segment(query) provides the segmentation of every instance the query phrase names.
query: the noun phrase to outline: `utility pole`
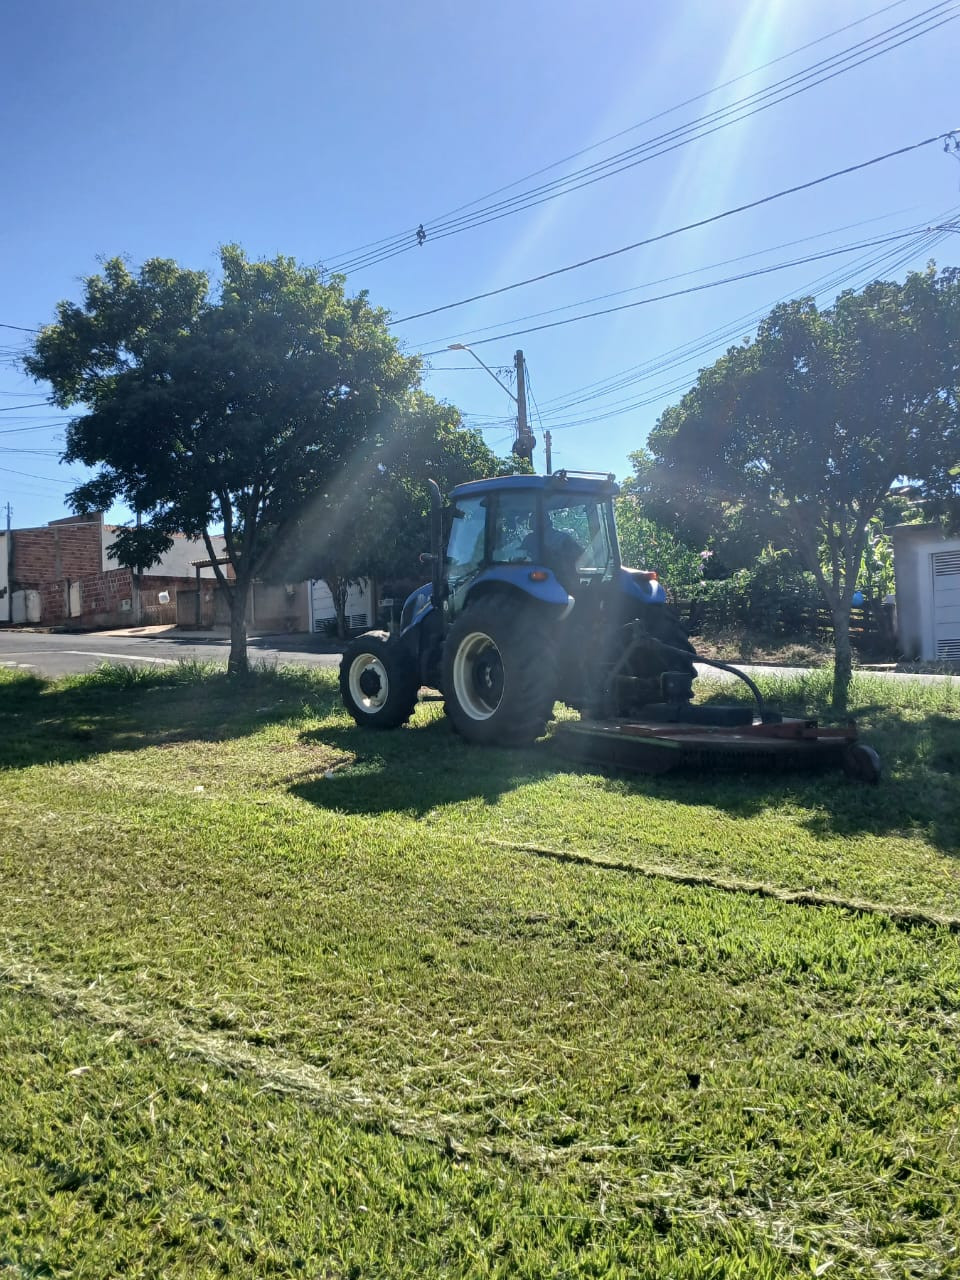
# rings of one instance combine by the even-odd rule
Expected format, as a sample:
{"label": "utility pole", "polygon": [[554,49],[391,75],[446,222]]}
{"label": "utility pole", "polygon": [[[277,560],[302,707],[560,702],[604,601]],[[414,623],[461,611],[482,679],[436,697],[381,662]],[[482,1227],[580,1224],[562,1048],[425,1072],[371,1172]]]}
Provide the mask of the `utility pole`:
{"label": "utility pole", "polygon": [[550,430],[544,432],[545,459],[546,475],[552,475],[552,436]]}
{"label": "utility pole", "polygon": [[514,456],[532,463],[533,453],[536,443],[535,438],[528,426],[527,412],[524,357],[522,349],[515,352],[515,362],[517,385],[517,434],[513,449]]}
{"label": "utility pole", "polygon": [[458,343],[448,345],[448,350],[467,352],[489,374],[517,405],[517,421],[516,436],[512,449],[515,457],[532,463],[536,440],[528,424],[526,394],[525,367],[523,351],[519,349],[515,354],[515,364],[517,388],[516,396],[501,380],[493,370],[468,346]]}

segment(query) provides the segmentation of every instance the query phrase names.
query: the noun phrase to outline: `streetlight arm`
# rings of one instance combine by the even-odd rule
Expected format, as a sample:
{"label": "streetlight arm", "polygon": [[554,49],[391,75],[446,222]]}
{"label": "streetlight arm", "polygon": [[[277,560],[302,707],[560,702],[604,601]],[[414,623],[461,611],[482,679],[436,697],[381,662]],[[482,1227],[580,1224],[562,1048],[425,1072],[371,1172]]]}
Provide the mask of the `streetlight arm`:
{"label": "streetlight arm", "polygon": [[471,348],[463,344],[450,344],[447,349],[452,350],[465,352],[471,355],[490,375],[515,403],[519,403],[517,397],[482,360]]}

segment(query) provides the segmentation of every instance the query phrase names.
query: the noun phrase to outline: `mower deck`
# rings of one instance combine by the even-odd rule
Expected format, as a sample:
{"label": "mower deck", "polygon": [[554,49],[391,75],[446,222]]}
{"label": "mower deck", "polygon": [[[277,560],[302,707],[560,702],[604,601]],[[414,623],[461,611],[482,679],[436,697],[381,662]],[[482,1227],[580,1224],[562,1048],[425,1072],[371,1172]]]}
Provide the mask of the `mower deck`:
{"label": "mower deck", "polygon": [[881,767],[875,750],[859,742],[855,724],[839,728],[821,727],[816,720],[788,719],[773,724],[759,721],[734,727],[649,721],[585,720],[561,723],[557,728],[557,745],[563,754],[574,759],[617,769],[657,774],[687,767],[702,771],[800,771],[842,768],[847,775],[863,782],[879,782]]}

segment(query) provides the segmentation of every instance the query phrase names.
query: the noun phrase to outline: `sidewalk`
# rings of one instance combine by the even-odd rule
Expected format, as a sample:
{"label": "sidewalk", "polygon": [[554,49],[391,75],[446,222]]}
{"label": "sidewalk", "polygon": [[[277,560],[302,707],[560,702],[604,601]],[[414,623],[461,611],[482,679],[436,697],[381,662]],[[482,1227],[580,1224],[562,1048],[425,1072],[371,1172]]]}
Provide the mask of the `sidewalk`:
{"label": "sidewalk", "polygon": [[[230,630],[229,626],[215,626],[202,628],[182,627],[175,624],[161,624],[151,626],[126,628],[107,631],[86,632],[85,634],[124,639],[162,639],[169,642],[201,645],[205,643],[230,644]],[[252,630],[247,633],[248,647],[266,647],[285,652],[340,653],[345,645],[337,639],[306,631],[294,632],[273,632]]]}

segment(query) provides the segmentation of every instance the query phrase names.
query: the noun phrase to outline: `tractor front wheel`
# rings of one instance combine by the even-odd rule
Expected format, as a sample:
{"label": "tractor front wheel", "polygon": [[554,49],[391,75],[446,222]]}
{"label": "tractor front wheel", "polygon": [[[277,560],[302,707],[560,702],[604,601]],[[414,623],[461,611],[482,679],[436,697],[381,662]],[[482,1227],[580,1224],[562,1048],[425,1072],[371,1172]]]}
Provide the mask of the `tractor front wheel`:
{"label": "tractor front wheel", "polygon": [[386,632],[374,631],[363,634],[349,644],[345,650],[340,665],[340,686],[343,703],[359,726],[384,729],[397,728],[409,719],[416,705],[419,683],[415,666],[409,656],[392,645]]}
{"label": "tractor front wheel", "polygon": [[534,608],[507,596],[488,596],[467,607],[451,627],[444,645],[443,684],[446,711],[457,733],[475,743],[519,746],[530,744],[544,733],[556,696],[556,671],[552,643]]}

